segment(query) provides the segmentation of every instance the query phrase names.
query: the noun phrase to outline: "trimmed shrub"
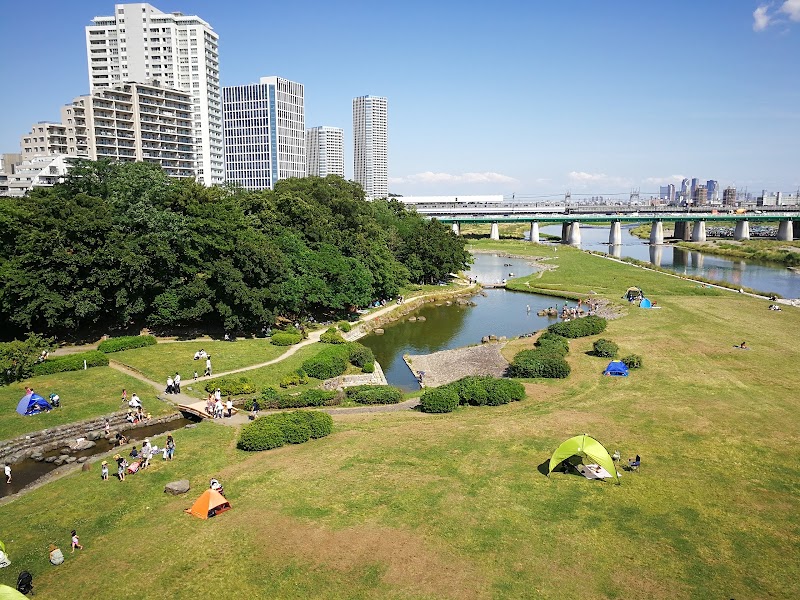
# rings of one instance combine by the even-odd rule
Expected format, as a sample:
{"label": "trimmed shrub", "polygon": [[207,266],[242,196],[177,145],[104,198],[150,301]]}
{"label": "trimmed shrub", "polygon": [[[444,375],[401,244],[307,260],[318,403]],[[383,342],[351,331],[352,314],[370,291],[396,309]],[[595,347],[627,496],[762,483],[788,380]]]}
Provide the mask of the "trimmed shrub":
{"label": "trimmed shrub", "polygon": [[99,344],[97,349],[101,352],[106,353],[110,353],[153,345],[157,343],[155,336],[149,335],[143,335],[139,336],[124,336],[105,340]]}
{"label": "trimmed shrub", "polygon": [[84,359],[87,367],[107,366],[110,363],[108,357],[102,352],[95,350],[86,352],[73,354],[54,358],[50,358],[33,366],[32,375],[34,376],[47,375],[62,372],[83,370],[84,366]]}
{"label": "trimmed shrub", "polygon": [[348,349],[346,345],[338,345],[329,347],[325,349],[314,357],[307,360],[303,363],[302,368],[308,376],[319,379],[327,379],[341,375],[347,370],[347,362]]}
{"label": "trimmed shrub", "polygon": [[307,383],[308,379],[304,371],[301,369],[284,377],[279,383],[280,388],[287,388],[291,386],[302,385]]}
{"label": "trimmed shrub", "polygon": [[319,411],[298,411],[308,419],[308,424],[311,431],[311,439],[318,439],[326,436],[332,433],[333,429],[333,420],[330,414]]}
{"label": "trimmed shrub", "polygon": [[297,344],[302,340],[302,336],[299,332],[297,333],[275,332],[270,339],[271,344],[278,346],[288,346]]}
{"label": "trimmed shrub", "polygon": [[612,341],[602,338],[595,341],[593,345],[593,352],[595,356],[608,358],[612,358],[616,356],[619,350],[618,345]]}
{"label": "trimmed shrub", "polygon": [[636,354],[632,354],[626,356],[621,359],[624,364],[630,369],[642,368],[643,364],[643,360],[641,356]]}
{"label": "trimmed shrub", "polygon": [[[346,393],[350,399],[361,404],[375,405],[376,404],[397,404],[402,400],[403,394],[401,390],[395,387],[387,386],[371,386],[367,385],[348,389]],[[350,390],[354,390],[351,394]]]}
{"label": "trimmed shrub", "polygon": [[535,346],[542,349],[546,349],[563,357],[567,355],[569,351],[569,344],[567,338],[548,331],[544,331],[535,342]]}
{"label": "trimmed shrub", "polygon": [[348,360],[354,365],[362,368],[368,363],[375,363],[375,358],[371,349],[357,342],[350,342],[348,345]]}
{"label": "trimmed shrub", "polygon": [[320,336],[320,342],[324,343],[333,344],[343,344],[347,342],[338,331],[335,327],[331,327]]}
{"label": "trimmed shrub", "polygon": [[375,366],[373,362],[367,362],[362,368],[362,372],[365,373],[373,373],[375,370]]}
{"label": "trimmed shrub", "polygon": [[296,444],[307,442],[311,437],[311,429],[305,417],[298,412],[291,412],[272,415],[268,415],[268,418],[273,419],[282,429],[287,443]]}
{"label": "trimmed shrub", "polygon": [[576,338],[594,335],[601,333],[606,329],[607,323],[606,319],[596,316],[587,316],[568,321],[551,324],[547,329],[550,332],[566,338]]}
{"label": "trimmed shrub", "polygon": [[237,445],[238,448],[248,451],[260,451],[267,450],[283,446],[286,442],[286,435],[282,426],[273,420],[271,415],[256,419],[242,428]]}
{"label": "trimmed shrub", "polygon": [[258,391],[255,386],[247,377],[225,377],[216,379],[212,379],[206,382],[204,386],[205,391],[210,393],[219,388],[223,396],[245,395],[254,394]]}
{"label": "trimmed shrub", "polygon": [[420,399],[420,404],[422,412],[435,413],[448,413],[453,411],[459,404],[459,396],[455,391],[446,387],[427,389],[422,395]]}
{"label": "trimmed shrub", "polygon": [[530,378],[567,378],[571,371],[569,364],[565,361],[563,357],[545,350],[540,350],[525,350],[518,353],[514,358],[508,369],[508,374],[513,377]]}
{"label": "trimmed shrub", "polygon": [[337,324],[339,329],[343,332],[345,333],[350,332],[352,328],[351,324],[347,321],[339,321]]}
{"label": "trimmed shrub", "polygon": [[486,405],[495,406],[524,399],[525,395],[524,386],[519,382],[487,376],[469,376],[445,386],[458,394],[460,404],[469,404],[475,406],[481,406]]}
{"label": "trimmed shrub", "polygon": [[[277,390],[271,386],[262,390],[260,397],[258,399],[260,408],[263,408],[271,402],[276,401],[279,395]],[[247,411],[251,411],[253,407],[253,397],[245,401],[244,408]]]}

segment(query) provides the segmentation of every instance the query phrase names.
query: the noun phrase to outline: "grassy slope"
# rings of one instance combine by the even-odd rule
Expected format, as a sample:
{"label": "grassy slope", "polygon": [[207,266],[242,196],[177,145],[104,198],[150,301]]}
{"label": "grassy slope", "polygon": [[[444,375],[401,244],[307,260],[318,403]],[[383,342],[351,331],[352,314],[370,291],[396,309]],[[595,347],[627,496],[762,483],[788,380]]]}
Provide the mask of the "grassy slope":
{"label": "grassy slope", "polygon": [[[4,539],[15,566],[0,572],[0,581],[9,584],[22,567],[33,571],[40,598],[58,598],[63,590],[81,590],[87,598],[109,589],[100,573],[114,577],[115,597],[124,598],[212,595],[261,598],[634,598],[795,597],[800,590],[797,557],[800,462],[792,445],[800,429],[795,413],[800,311],[769,312],[766,302],[725,292],[715,292],[673,278],[559,249],[560,272],[547,272],[538,282],[554,287],[565,273],[581,278],[565,287],[584,294],[590,287],[617,299],[630,282],[656,295],[662,310],[630,309],[627,317],[611,322],[604,336],[619,343],[622,351],[645,355],[645,368],[622,380],[600,377],[605,361],[588,355],[594,337],[572,341],[569,358],[574,374],[566,381],[528,382],[529,399],[509,406],[470,408],[440,416],[404,413],[339,417],[332,437],[251,456],[234,450],[234,431],[210,423],[178,433],[178,459],[121,482],[100,483],[96,471],[75,474],[0,508]],[[641,473],[623,475],[621,487],[558,474],[547,480],[537,470],[561,440],[580,431],[591,433],[624,456],[643,455]],[[206,523],[182,514],[213,474],[221,477],[235,509]],[[46,544],[55,539],[68,550],[68,532],[77,526],[87,548],[56,569],[46,564]],[[187,499],[163,495],[164,482],[187,476],[196,487]],[[751,351],[732,348],[746,338]],[[57,504],[59,511],[39,510]]]}
{"label": "grassy slope", "polygon": [[[129,395],[135,391],[140,395],[146,409],[155,416],[173,411],[174,407],[157,399],[153,388],[128,375],[119,372],[109,367],[96,367],[83,371],[69,372],[37,377],[0,388],[0,439],[7,439],[33,431],[103,415],[121,409],[120,398],[122,389],[127,388]],[[55,391],[60,396],[62,408],[34,416],[21,416],[15,412],[17,404],[24,394],[24,386],[31,386],[38,393],[46,398]]]}
{"label": "grassy slope", "polygon": [[194,353],[203,348],[211,355],[213,371],[217,373],[261,363],[271,360],[286,352],[287,348],[272,345],[268,339],[247,339],[234,342],[214,341],[200,341],[165,343],[150,347],[133,349],[110,354],[109,358],[137,369],[151,380],[166,383],[167,376],[179,372],[184,382],[190,380],[196,369],[201,376],[205,368],[205,360],[193,360]]}

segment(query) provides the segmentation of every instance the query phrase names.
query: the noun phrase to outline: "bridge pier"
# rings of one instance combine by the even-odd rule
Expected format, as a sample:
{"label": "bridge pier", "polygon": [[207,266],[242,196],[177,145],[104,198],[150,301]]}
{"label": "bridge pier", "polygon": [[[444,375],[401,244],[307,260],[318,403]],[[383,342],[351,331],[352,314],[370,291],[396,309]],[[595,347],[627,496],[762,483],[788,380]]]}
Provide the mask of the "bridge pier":
{"label": "bridge pier", "polygon": [[651,226],[650,241],[650,245],[663,245],[664,241],[663,228],[663,222],[659,220],[657,221],[653,221]]}
{"label": "bridge pier", "polygon": [[786,221],[780,221],[778,229],[777,238],[780,241],[784,241],[789,242],[793,241],[793,223],[790,219]]}
{"label": "bridge pier", "polygon": [[695,221],[691,237],[691,241],[696,242],[706,242],[706,237],[705,220],[699,220]]}
{"label": "bridge pier", "polygon": [[675,226],[675,230],[674,237],[683,241],[691,241],[691,228],[688,221],[682,221],[680,222],[676,222]]}
{"label": "bridge pier", "polygon": [[750,239],[749,221],[745,220],[737,221],[734,232],[734,240],[746,240]]}
{"label": "bridge pier", "polygon": [[561,241],[562,244],[567,244],[569,241],[570,231],[571,227],[571,223],[566,222],[562,222],[562,226]]}
{"label": "bridge pier", "polygon": [[654,266],[660,267],[662,262],[663,254],[663,244],[650,244],[649,251],[649,255],[650,261]]}
{"label": "bridge pier", "polygon": [[685,222],[679,221],[674,222],[673,238],[678,239],[682,239],[685,229]]}
{"label": "bridge pier", "polygon": [[609,245],[622,245],[621,226],[620,221],[612,221],[609,236]]}
{"label": "bridge pier", "polygon": [[453,222],[452,225],[452,229],[453,233],[457,236],[460,236],[460,224],[457,222]]}
{"label": "bridge pier", "polygon": [[493,240],[498,240],[500,239],[499,234],[499,227],[497,222],[493,222],[491,225],[490,235],[490,239]]}
{"label": "bridge pier", "polygon": [[530,222],[530,242],[535,243],[540,243],[539,222]]}
{"label": "bridge pier", "polygon": [[793,223],[793,235],[794,239],[800,239],[800,220],[794,220]]}
{"label": "bridge pier", "polygon": [[581,241],[580,222],[576,221],[571,223],[569,229],[569,238],[568,242],[570,245],[577,246],[581,245]]}

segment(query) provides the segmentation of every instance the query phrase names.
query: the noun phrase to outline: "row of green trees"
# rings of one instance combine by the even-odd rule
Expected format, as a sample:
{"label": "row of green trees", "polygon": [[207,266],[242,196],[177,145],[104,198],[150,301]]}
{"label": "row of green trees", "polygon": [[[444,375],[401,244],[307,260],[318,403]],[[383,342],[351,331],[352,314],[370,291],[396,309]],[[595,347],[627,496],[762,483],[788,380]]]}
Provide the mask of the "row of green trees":
{"label": "row of green trees", "polygon": [[60,335],[79,330],[139,327],[167,328],[190,325],[219,326],[229,330],[254,331],[273,323],[277,315],[293,318],[317,312],[342,313],[376,299],[394,297],[406,283],[432,283],[464,268],[468,258],[463,242],[437,221],[424,219],[395,200],[367,202],[359,185],[336,177],[280,180],[274,191],[250,191],[228,186],[206,188],[193,181],[169,179],[157,166],[148,164],[78,161],[64,183],[49,189],[37,189],[24,199],[0,198],[0,319],[21,330]]}

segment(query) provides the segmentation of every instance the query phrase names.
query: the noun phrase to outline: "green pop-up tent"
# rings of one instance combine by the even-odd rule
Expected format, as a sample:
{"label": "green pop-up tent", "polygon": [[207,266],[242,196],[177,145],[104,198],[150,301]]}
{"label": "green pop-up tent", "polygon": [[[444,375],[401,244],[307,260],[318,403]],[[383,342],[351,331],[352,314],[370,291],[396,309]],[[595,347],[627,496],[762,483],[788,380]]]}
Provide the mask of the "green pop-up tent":
{"label": "green pop-up tent", "polygon": [[583,434],[573,437],[562,443],[556,450],[550,459],[548,475],[563,461],[575,455],[590,459],[602,467],[611,474],[618,484],[620,483],[615,464],[607,451],[602,444],[587,434]]}

